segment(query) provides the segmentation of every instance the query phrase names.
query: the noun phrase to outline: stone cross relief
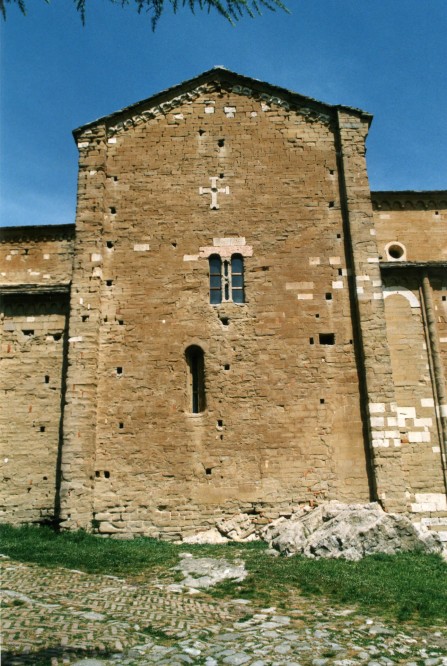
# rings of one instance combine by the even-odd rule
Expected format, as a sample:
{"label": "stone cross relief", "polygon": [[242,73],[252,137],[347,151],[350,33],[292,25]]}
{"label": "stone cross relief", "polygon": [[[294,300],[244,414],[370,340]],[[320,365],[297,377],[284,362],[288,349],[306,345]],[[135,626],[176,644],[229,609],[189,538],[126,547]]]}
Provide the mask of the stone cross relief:
{"label": "stone cross relief", "polygon": [[228,186],[222,188],[218,188],[217,185],[218,177],[210,177],[211,187],[199,187],[199,194],[211,194],[211,198],[210,209],[215,210],[219,209],[219,205],[217,199],[219,193],[228,195],[230,192]]}

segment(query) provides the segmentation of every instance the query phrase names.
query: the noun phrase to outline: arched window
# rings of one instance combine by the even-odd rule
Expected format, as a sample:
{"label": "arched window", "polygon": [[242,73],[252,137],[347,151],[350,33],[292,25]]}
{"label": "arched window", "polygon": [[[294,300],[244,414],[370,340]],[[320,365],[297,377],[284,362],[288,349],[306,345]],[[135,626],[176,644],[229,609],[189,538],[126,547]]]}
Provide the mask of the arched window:
{"label": "arched window", "polygon": [[244,303],[244,274],[243,257],[239,254],[234,254],[231,258],[231,283],[232,301],[235,303]]}
{"label": "arched window", "polygon": [[197,345],[192,345],[186,349],[185,355],[188,368],[188,395],[189,409],[194,414],[200,413],[204,411],[206,406],[205,393],[204,351]]}
{"label": "arched window", "polygon": [[222,302],[222,262],[220,256],[216,254],[209,256],[210,291],[210,304],[218,304]]}

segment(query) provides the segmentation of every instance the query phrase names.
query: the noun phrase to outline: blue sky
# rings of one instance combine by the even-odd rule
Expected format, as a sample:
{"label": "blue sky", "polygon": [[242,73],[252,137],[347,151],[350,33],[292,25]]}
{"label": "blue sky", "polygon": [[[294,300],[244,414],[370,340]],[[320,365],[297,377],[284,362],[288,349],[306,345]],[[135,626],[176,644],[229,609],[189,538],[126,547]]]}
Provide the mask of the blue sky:
{"label": "blue sky", "polygon": [[175,16],[167,9],[154,34],[148,17],[103,0],[94,0],[87,9],[87,24],[83,28],[71,0],[53,0],[49,6],[42,0],[27,0],[28,15],[24,18],[14,6],[8,6],[8,19],[0,25],[1,87],[0,110],[0,225],[69,223],[75,220],[77,152],[71,133],[74,128],[115,111],[217,65],[329,102],[362,108],[375,116],[366,147],[371,189],[447,190],[447,0],[285,0],[293,14],[265,12],[261,18],[244,18],[233,28],[218,16],[199,11],[194,17],[185,8]]}

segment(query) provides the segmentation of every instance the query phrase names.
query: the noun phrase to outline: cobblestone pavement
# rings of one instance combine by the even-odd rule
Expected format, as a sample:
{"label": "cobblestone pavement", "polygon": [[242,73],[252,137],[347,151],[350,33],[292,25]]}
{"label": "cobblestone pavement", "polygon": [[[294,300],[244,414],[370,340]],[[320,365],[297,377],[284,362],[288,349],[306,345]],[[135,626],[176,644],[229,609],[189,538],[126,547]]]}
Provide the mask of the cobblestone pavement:
{"label": "cobblestone pavement", "polygon": [[255,608],[246,600],[220,601],[210,598],[206,593],[192,594],[179,586],[168,587],[152,583],[132,584],[112,576],[86,574],[78,571],[45,568],[4,559],[2,563],[3,639],[2,666],[30,664],[56,666],[64,664],[75,666],[148,665],[261,666],[348,666],[358,664],[369,666],[391,666],[395,664],[430,666],[447,665],[447,631],[444,627],[426,629],[388,623],[361,614],[352,608],[343,609],[332,607],[324,601],[295,596],[287,609]]}

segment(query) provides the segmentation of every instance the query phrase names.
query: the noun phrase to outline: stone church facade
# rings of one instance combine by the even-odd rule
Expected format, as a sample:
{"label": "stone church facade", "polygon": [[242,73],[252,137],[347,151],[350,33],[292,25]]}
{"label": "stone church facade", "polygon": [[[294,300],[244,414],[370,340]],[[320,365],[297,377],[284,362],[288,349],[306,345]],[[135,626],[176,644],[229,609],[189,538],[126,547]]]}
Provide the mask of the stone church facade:
{"label": "stone church facade", "polygon": [[364,148],[372,116],[358,109],[328,105],[218,67],[153,97],[74,131],[80,155],[76,225],[3,228],[1,243],[2,340],[1,344],[2,520],[14,523],[55,521],[64,528],[127,536],[139,534],[174,539],[212,526],[217,519],[245,510],[262,521],[289,513],[293,506],[332,498],[365,502],[377,498],[388,511],[411,512],[416,521],[447,530],[446,477],[447,411],[447,192],[370,192]]}

